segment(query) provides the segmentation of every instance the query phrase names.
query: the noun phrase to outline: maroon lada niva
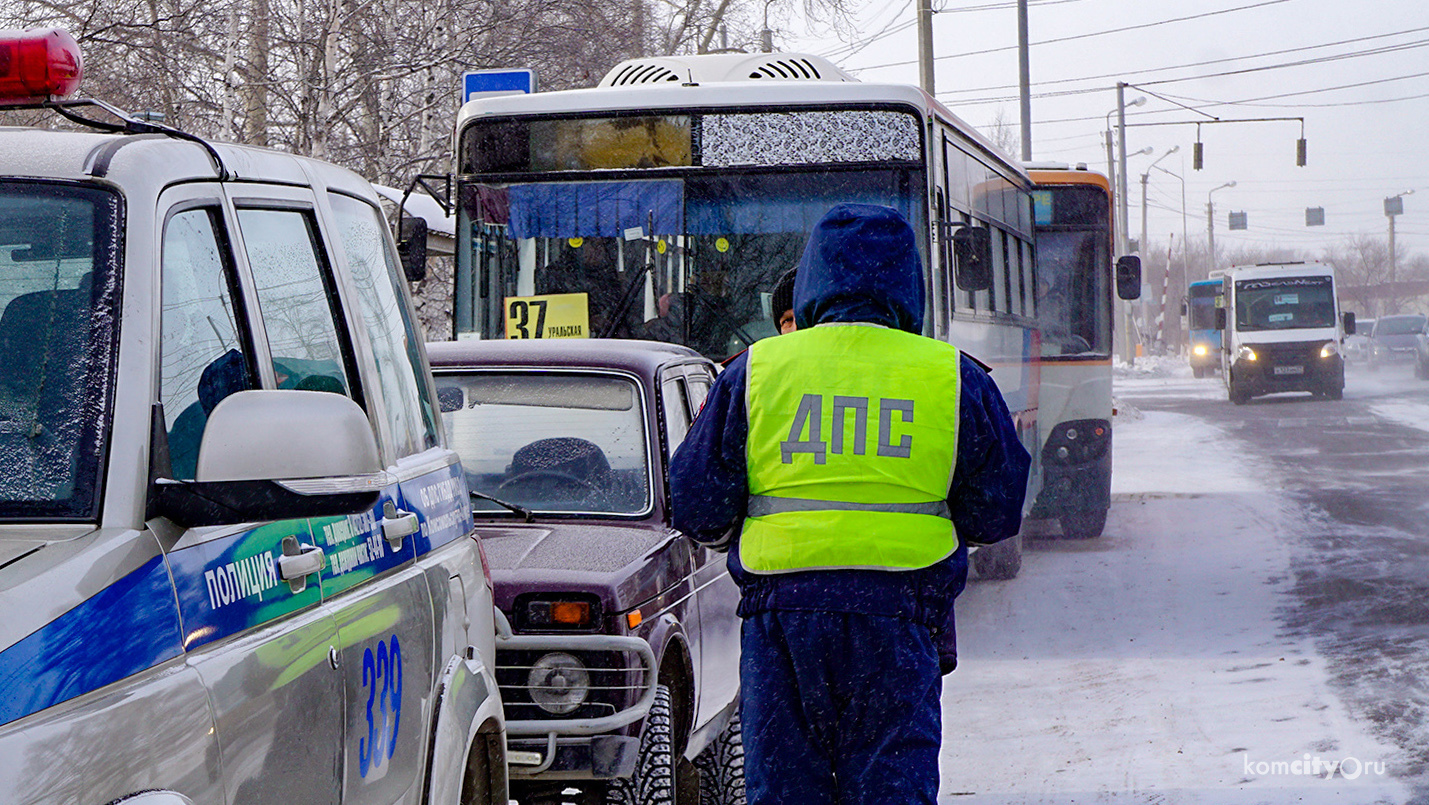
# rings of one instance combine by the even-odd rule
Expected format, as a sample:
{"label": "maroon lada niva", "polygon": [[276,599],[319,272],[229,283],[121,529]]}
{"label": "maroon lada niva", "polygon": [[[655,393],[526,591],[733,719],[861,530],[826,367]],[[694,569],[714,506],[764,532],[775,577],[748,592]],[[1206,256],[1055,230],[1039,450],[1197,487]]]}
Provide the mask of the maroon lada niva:
{"label": "maroon lada niva", "polygon": [[474,513],[492,574],[498,616],[497,671],[507,722],[512,797],[528,803],[744,803],[738,715],[739,622],[735,613],[738,596],[723,556],[695,543],[670,527],[666,466],[714,382],[714,365],[690,349],[656,342],[569,339],[429,343],[448,443],[459,453],[470,486]]}

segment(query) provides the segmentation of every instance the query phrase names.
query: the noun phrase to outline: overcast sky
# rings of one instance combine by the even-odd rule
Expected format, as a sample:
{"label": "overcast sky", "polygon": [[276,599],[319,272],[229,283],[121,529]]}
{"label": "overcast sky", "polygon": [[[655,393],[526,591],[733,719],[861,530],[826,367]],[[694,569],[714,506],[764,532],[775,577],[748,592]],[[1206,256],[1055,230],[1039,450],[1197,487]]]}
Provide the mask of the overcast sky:
{"label": "overcast sky", "polygon": [[[1140,231],[1140,178],[1151,162],[1176,145],[1181,149],[1157,164],[1185,178],[1186,225],[1192,239],[1205,239],[1207,191],[1232,180],[1237,186],[1215,191],[1217,249],[1250,244],[1318,250],[1353,233],[1386,234],[1383,198],[1413,189],[1396,224],[1401,254],[1429,251],[1429,106],[1429,5],[1420,0],[1201,0],[1177,3],[1130,0],[1030,0],[1033,159],[1084,163],[1106,172],[1105,115],[1116,108],[1115,83],[1120,80],[1142,87],[1127,89],[1127,101],[1145,95],[1146,105],[1128,110],[1128,122],[1210,120],[1151,94],[1160,95],[1225,120],[1265,117],[1304,117],[1308,167],[1294,165],[1299,122],[1202,125],[1205,169],[1192,171],[1196,125],[1128,128],[1127,152],[1152,146],[1154,154],[1129,158],[1132,237]],[[938,97],[971,124],[987,129],[1000,111],[1015,128],[1018,121],[1016,8],[1010,0],[934,0],[934,43]],[[864,3],[858,27],[862,38],[854,42],[796,30],[776,40],[778,48],[826,55],[864,81],[917,83],[915,0]],[[1148,236],[1164,248],[1168,235],[1182,236],[1182,184],[1174,177],[1150,171]],[[1249,230],[1227,232],[1228,211],[1246,211]],[[1326,225],[1305,227],[1305,207],[1324,207]]]}

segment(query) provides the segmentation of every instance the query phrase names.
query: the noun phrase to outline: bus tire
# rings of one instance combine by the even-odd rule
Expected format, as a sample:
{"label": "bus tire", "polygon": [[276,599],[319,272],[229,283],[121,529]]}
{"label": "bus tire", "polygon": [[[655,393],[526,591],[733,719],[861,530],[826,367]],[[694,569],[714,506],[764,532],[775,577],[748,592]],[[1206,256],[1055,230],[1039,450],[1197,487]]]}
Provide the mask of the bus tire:
{"label": "bus tire", "polygon": [[1243,390],[1235,381],[1232,376],[1228,389],[1228,395],[1231,402],[1237,405],[1244,405],[1249,401],[1250,395]]}
{"label": "bus tire", "polygon": [[1101,536],[1104,530],[1108,513],[1106,509],[1099,510],[1075,512],[1062,515],[1058,520],[1064,537],[1081,540],[1097,538]]}
{"label": "bus tire", "polygon": [[972,565],[980,577],[993,580],[1012,580],[1019,574],[1022,561],[1022,538],[1020,534],[1011,538],[992,545],[981,547],[971,555]]}

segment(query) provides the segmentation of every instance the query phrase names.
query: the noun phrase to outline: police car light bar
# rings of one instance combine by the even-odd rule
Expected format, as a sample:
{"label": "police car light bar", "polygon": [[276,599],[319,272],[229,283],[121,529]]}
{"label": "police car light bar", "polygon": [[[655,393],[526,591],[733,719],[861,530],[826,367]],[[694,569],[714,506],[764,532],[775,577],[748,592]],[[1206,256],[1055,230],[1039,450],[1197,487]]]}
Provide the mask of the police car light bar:
{"label": "police car light bar", "polygon": [[66,30],[56,28],[25,31],[0,31],[0,105],[11,103],[27,103],[65,97],[78,89],[82,75],[82,58],[78,43]]}

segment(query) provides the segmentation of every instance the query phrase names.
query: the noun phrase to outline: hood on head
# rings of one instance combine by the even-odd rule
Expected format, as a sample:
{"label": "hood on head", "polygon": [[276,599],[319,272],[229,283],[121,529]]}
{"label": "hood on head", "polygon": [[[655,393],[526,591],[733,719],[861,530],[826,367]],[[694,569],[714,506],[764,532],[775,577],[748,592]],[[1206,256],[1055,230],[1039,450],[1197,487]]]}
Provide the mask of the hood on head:
{"label": "hood on head", "polygon": [[895,209],[883,206],[845,203],[834,206],[815,226],[797,269],[794,293],[794,306],[797,326],[802,329],[829,322],[863,322],[879,324],[917,334],[922,332],[925,299],[920,258],[914,231],[908,221]]}

